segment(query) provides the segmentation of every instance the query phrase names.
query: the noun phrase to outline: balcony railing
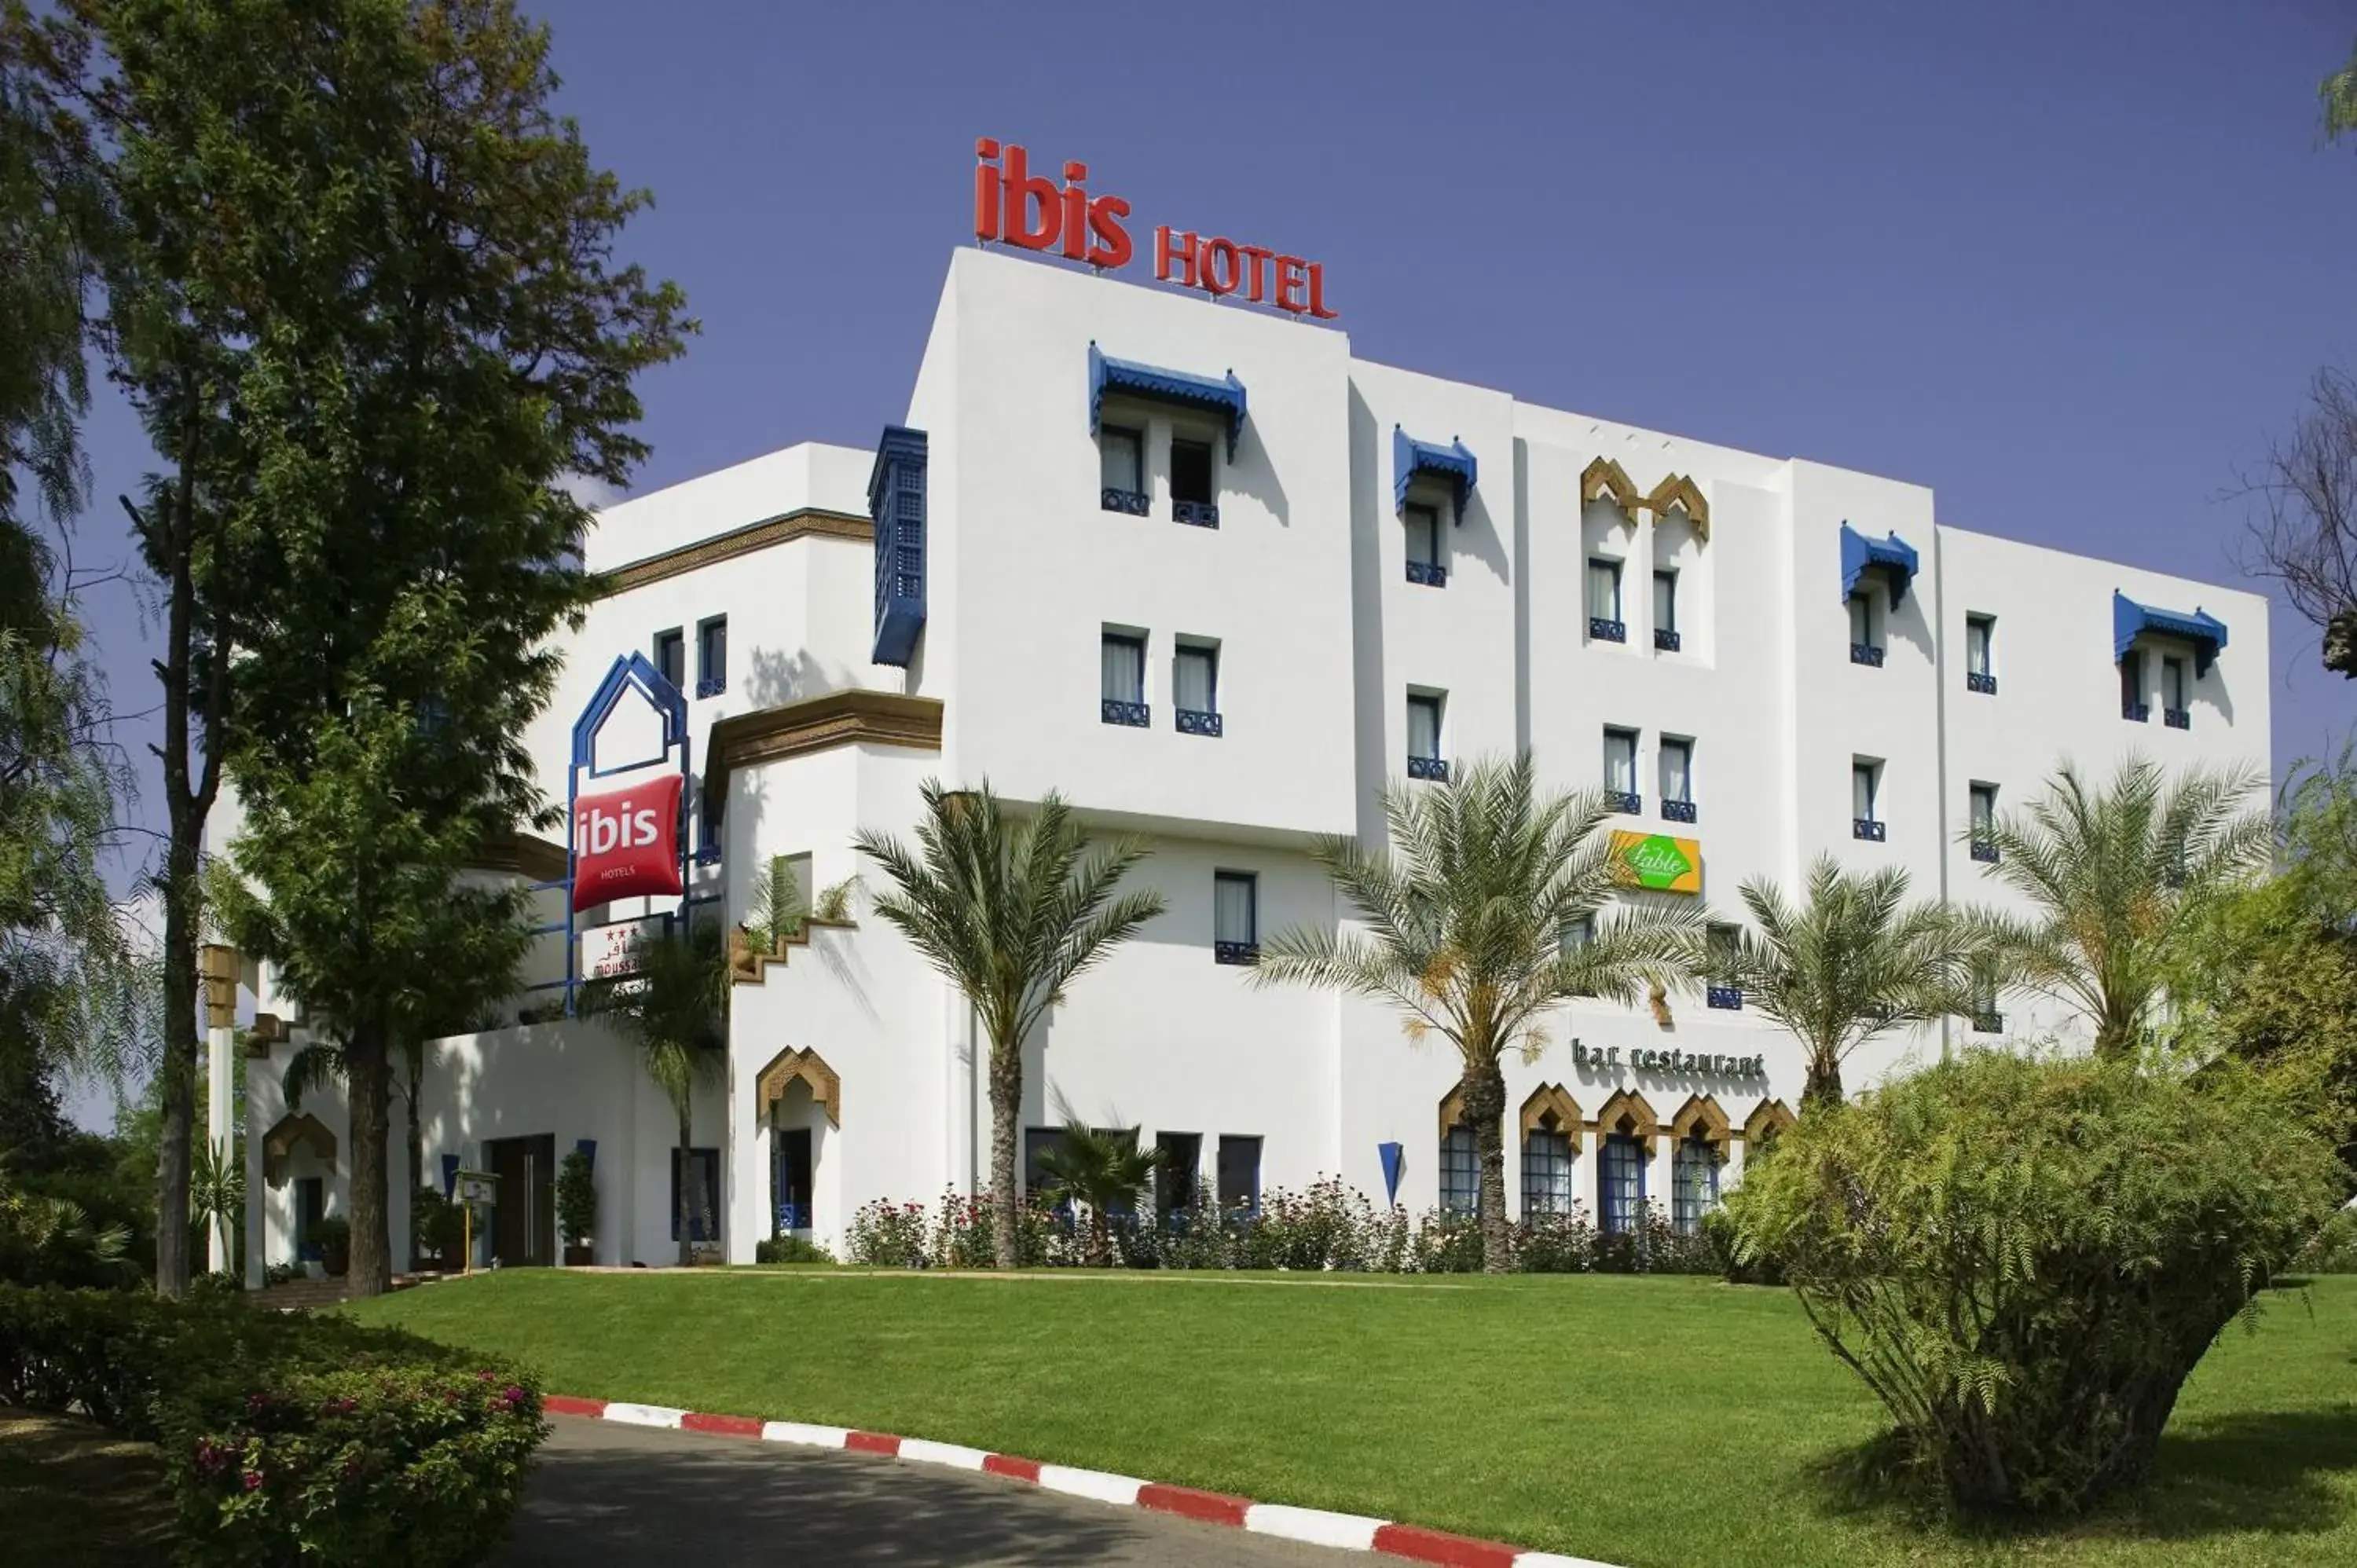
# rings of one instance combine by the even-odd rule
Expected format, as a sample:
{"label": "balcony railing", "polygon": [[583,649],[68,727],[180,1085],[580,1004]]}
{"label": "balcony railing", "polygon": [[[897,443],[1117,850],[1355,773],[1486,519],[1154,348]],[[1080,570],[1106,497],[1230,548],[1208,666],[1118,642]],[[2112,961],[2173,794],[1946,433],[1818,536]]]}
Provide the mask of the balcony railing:
{"label": "balcony railing", "polygon": [[707,842],[698,846],[694,856],[694,864],[701,865],[718,865],[722,857],[722,845],[716,842]]}
{"label": "balcony railing", "polygon": [[1676,630],[1657,628],[1652,634],[1654,649],[1661,651],[1679,651],[1681,648],[1681,635]]}
{"label": "balcony railing", "polygon": [[1448,760],[1436,757],[1419,757],[1411,755],[1407,760],[1407,770],[1410,779],[1446,782],[1450,775]]}
{"label": "balcony railing", "polygon": [[1626,627],[1623,621],[1591,616],[1588,624],[1588,634],[1591,640],[1626,643]]}
{"label": "balcony railing", "polygon": [[700,678],[694,690],[697,698],[708,698],[719,695],[726,690],[726,677],[719,675]]}
{"label": "balcony railing", "polygon": [[1177,710],[1177,727],[1181,734],[1217,737],[1223,734],[1222,716],[1216,712],[1182,709]]}
{"label": "balcony railing", "polygon": [[1215,962],[1224,965],[1253,965],[1258,963],[1259,949],[1257,942],[1214,941]]}
{"label": "balcony railing", "polygon": [[1107,487],[1101,490],[1101,510],[1143,517],[1150,514],[1150,498],[1145,493]]}
{"label": "balcony railing", "polygon": [[1697,819],[1695,804],[1691,800],[1670,800],[1666,799],[1662,801],[1662,813],[1663,820],[1690,824],[1695,822]]}
{"label": "balcony railing", "polygon": [[1975,1011],[1972,1018],[1973,1032],[1983,1034],[2002,1034],[2005,1028],[2004,1015],[2000,1011]]}
{"label": "balcony railing", "polygon": [[1724,1010],[1740,1010],[1742,1006],[1742,992],[1738,987],[1713,984],[1706,987],[1706,1000],[1707,1008]]}
{"label": "balcony railing", "polygon": [[2171,708],[2163,708],[2163,717],[2165,725],[2174,729],[2190,731],[2190,714],[2189,710]]}
{"label": "balcony railing", "polygon": [[1635,815],[1642,812],[1642,799],[1638,793],[1615,790],[1608,788],[1603,794],[1609,810],[1624,814]]}
{"label": "balcony railing", "polygon": [[1873,819],[1854,819],[1854,835],[1855,839],[1880,843],[1886,840],[1887,824],[1883,821]]}
{"label": "balcony railing", "polygon": [[1973,861],[1995,865],[2000,861],[1999,846],[1990,838],[1976,837],[1971,841],[1970,851]]}
{"label": "balcony railing", "polygon": [[2142,703],[2124,702],[2122,711],[2124,719],[2129,722],[2141,723],[2148,722],[2150,714],[2149,705]]}
{"label": "balcony railing", "polygon": [[1448,579],[1448,568],[1438,564],[1408,560],[1405,568],[1406,580],[1413,584],[1445,588]]}
{"label": "balcony railing", "polygon": [[1995,695],[1997,690],[1996,678],[1991,673],[1968,671],[1966,679],[1968,692]]}
{"label": "balcony railing", "polygon": [[1101,712],[1102,723],[1147,728],[1150,725],[1150,713],[1148,705],[1143,703],[1123,701],[1109,698],[1102,700]]}
{"label": "balcony railing", "polygon": [[1876,668],[1883,667],[1885,660],[1885,650],[1883,647],[1868,643],[1854,642],[1850,646],[1850,659],[1853,663]]}
{"label": "balcony railing", "polygon": [[1213,502],[1173,499],[1172,512],[1174,520],[1179,522],[1196,526],[1217,528],[1220,521],[1218,505]]}

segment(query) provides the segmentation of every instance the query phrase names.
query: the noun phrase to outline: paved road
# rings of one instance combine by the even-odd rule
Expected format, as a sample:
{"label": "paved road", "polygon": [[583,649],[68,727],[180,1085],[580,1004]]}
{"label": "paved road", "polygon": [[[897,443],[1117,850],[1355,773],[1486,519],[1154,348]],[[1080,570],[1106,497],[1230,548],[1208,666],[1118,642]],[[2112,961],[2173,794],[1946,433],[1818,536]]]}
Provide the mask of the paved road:
{"label": "paved road", "polygon": [[1238,1564],[1238,1568],[1333,1568],[1365,1558],[1138,1509],[1114,1508],[999,1477],[890,1459],[556,1416],[554,1434],[541,1451],[503,1563],[507,1568],[542,1568],[588,1563],[689,1568],[740,1563],[772,1565],[890,1564],[897,1568],[1004,1568],[1007,1565],[1108,1564],[1126,1568]]}

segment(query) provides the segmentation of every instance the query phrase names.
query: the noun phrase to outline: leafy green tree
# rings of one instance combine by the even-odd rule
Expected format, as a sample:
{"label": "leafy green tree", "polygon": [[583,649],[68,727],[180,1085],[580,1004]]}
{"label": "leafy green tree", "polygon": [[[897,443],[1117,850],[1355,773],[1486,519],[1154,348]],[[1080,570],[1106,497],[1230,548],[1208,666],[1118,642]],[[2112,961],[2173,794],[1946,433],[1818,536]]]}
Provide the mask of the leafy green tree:
{"label": "leafy green tree", "polygon": [[583,1013],[609,1021],[639,1046],[643,1069],[671,1103],[678,1120],[679,1143],[676,1148],[678,1262],[683,1267],[693,1263],[693,1211],[699,1186],[693,1178],[693,1099],[696,1085],[718,1074],[726,1058],[728,1002],[731,989],[725,932],[716,919],[692,923],[684,934],[672,929],[636,945],[633,969],[626,975],[590,982],[581,993]]}
{"label": "leafy green tree", "polygon": [[1312,849],[1356,923],[1338,929],[1293,928],[1264,944],[1254,979],[1263,983],[1307,983],[1370,998],[1396,1007],[1411,1041],[1439,1035],[1459,1053],[1462,1114],[1475,1135],[1484,1270],[1502,1273],[1512,1267],[1504,1189],[1505,1054],[1534,1061],[1547,1045],[1546,1014],[1577,995],[1633,1004],[1653,984],[1676,985],[1700,971],[1703,915],[1697,904],[1671,897],[1615,900],[1624,886],[1605,826],[1613,811],[1600,794],[1540,794],[1528,752],[1509,761],[1475,762],[1442,785],[1393,783],[1382,797],[1389,843],[1372,849],[1349,837],[1324,838]]}
{"label": "leafy green tree", "polygon": [[2152,1041],[2174,949],[2207,903],[2263,868],[2268,855],[2272,827],[2266,812],[2247,805],[2258,781],[2249,770],[2190,770],[2173,779],[2149,759],[2136,757],[2122,764],[2107,785],[2093,786],[2066,761],[2040,797],[1980,832],[2000,856],[1984,874],[2028,900],[2029,914],[1980,909],[1967,917],[1967,938],[2005,980],[2060,1001],[2083,1017],[2101,1057],[2130,1055]]}
{"label": "leafy green tree", "polygon": [[1746,1176],[1727,1205],[1739,1262],[1777,1261],[1824,1343],[1887,1404],[1901,1457],[1970,1509],[2078,1511],[2145,1477],[2183,1381],[2209,1347],[2333,1213],[2341,1191],[2339,1164],[2263,1082],[2229,1068],[2201,1083],[2116,1057],[2040,1058],[1975,1049],[1801,1120]]}
{"label": "leafy green tree", "polygon": [[992,1113],[993,1248],[997,1267],[1013,1268],[1019,1262],[1017,1144],[1022,1090],[1024,1042],[1071,983],[1167,908],[1158,891],[1117,892],[1122,880],[1148,853],[1134,839],[1117,836],[1092,847],[1067,801],[1050,790],[1032,811],[1011,822],[985,779],[978,790],[954,792],[930,779],[921,790],[923,809],[913,850],[890,835],[862,829],[855,838],[858,850],[878,865],[891,886],[873,900],[877,914],[896,927],[969,1001],[989,1042],[988,1094]]}
{"label": "leafy green tree", "polygon": [[1843,1101],[1842,1064],[1860,1045],[1887,1033],[1933,1022],[1970,1008],[1969,963],[1958,922],[1937,903],[1907,903],[1908,875],[1897,866],[1863,874],[1845,871],[1828,854],[1810,868],[1804,903],[1794,907],[1774,883],[1760,878],[1744,884],[1739,894],[1756,929],[1742,934],[1722,960],[1723,981],[1741,989],[1746,1004],[1792,1033],[1809,1053],[1803,1107],[1839,1105]]}
{"label": "leafy green tree", "polygon": [[1093,1267],[1110,1267],[1114,1263],[1113,1219],[1134,1211],[1138,1195],[1151,1180],[1164,1153],[1159,1147],[1139,1147],[1139,1128],[1098,1131],[1077,1120],[1068,1120],[1059,1145],[1041,1151],[1035,1161],[1049,1197],[1085,1207],[1088,1229],[1087,1264]]}

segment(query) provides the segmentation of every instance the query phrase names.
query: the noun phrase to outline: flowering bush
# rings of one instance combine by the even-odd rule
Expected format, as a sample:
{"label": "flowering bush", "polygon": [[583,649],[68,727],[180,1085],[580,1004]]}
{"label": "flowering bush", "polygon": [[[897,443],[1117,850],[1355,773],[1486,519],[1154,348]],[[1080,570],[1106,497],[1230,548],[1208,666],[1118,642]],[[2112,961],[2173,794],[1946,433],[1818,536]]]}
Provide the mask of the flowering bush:
{"label": "flowering bush", "polygon": [[847,1249],[852,1262],[861,1264],[917,1269],[933,1264],[927,1251],[924,1206],[914,1203],[896,1205],[878,1198],[862,1206],[855,1214],[847,1236]]}
{"label": "flowering bush", "polygon": [[79,1405],[105,1425],[161,1446],[180,1518],[181,1563],[199,1565],[404,1563],[427,1568],[481,1562],[495,1554],[520,1493],[525,1460],[547,1432],[536,1387],[527,1375],[391,1331],[366,1329],[339,1319],[260,1314],[227,1299],[173,1301],[145,1295],[0,1288],[0,1402],[55,1410]]}

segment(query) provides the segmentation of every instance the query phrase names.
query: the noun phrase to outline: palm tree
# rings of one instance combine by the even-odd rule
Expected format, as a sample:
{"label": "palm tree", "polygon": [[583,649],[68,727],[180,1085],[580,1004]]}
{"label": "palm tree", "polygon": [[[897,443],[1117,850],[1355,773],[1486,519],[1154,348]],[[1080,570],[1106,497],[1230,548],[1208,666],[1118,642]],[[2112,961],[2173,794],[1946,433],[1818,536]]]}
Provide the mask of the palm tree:
{"label": "palm tree", "polygon": [[952,791],[930,779],[922,787],[923,814],[913,850],[889,835],[864,829],[855,837],[857,850],[878,864],[893,886],[873,904],[971,1003],[990,1044],[988,1090],[993,1124],[994,1251],[998,1267],[1017,1264],[1017,1136],[1023,1078],[1022,1042],[1071,981],[1166,908],[1159,892],[1114,893],[1124,875],[1146,855],[1143,844],[1123,836],[1090,848],[1066,800],[1050,790],[1029,815],[1010,823],[986,780],[977,791]]}
{"label": "palm tree", "polygon": [[726,1054],[726,1010],[730,989],[726,937],[719,921],[708,919],[690,923],[684,935],[674,929],[637,945],[634,969],[623,975],[592,982],[582,993],[582,1011],[607,1019],[639,1045],[644,1069],[669,1100],[678,1118],[676,1223],[681,1266],[693,1264],[692,1218],[697,1188],[693,1171],[692,1100],[697,1081],[716,1073]]}
{"label": "palm tree", "polygon": [[2060,1001],[2087,1020],[2098,1057],[2128,1055],[2143,1043],[2161,996],[2169,951],[2200,910],[2223,888],[2264,868],[2274,846],[2270,818],[2247,803],[2261,784],[2250,768],[2191,769],[2172,779],[2147,757],[2124,761],[2107,786],[2093,789],[2071,763],[2064,761],[2045,792],[2019,813],[2007,813],[1976,834],[1994,847],[1997,858],[1984,873],[2025,897],[2034,908],[2028,917],[1985,909],[1973,912],[1972,925],[1992,952],[2002,979]]}
{"label": "palm tree", "polygon": [[1836,1106],[1843,1101],[1842,1063],[1857,1047],[1878,1036],[1969,1010],[1972,961],[1954,917],[1936,902],[1906,903],[1909,877],[1897,866],[1867,873],[1846,872],[1827,854],[1809,869],[1805,903],[1795,908],[1772,882],[1760,878],[1744,884],[1739,893],[1757,929],[1738,937],[1716,961],[1718,983],[1739,987],[1745,1003],[1791,1032],[1809,1052],[1803,1107]]}
{"label": "palm tree", "polygon": [[1161,1148],[1139,1148],[1139,1127],[1100,1132],[1077,1120],[1069,1120],[1059,1146],[1041,1151],[1036,1162],[1049,1197],[1085,1205],[1088,1214],[1089,1238],[1085,1261],[1090,1267],[1110,1267],[1113,1262],[1112,1216],[1130,1210],[1164,1156]]}
{"label": "palm tree", "polygon": [[[1541,1015],[1575,995],[1634,1004],[1652,985],[1682,983],[1699,965],[1700,907],[1674,897],[1644,897],[1597,917],[1625,884],[1609,835],[1598,832],[1612,811],[1601,794],[1538,796],[1529,753],[1510,761],[1473,764],[1443,786],[1394,783],[1382,796],[1389,845],[1370,850],[1351,837],[1323,838],[1311,849],[1361,928],[1287,929],[1263,946],[1255,981],[1322,985],[1395,1005],[1412,1041],[1441,1034],[1462,1056],[1461,1104],[1475,1138],[1485,1270],[1500,1273],[1510,1265],[1503,1173],[1504,1054],[1513,1049],[1534,1060],[1547,1043]],[[1584,943],[1566,940],[1566,933],[1585,924],[1592,934]]]}

